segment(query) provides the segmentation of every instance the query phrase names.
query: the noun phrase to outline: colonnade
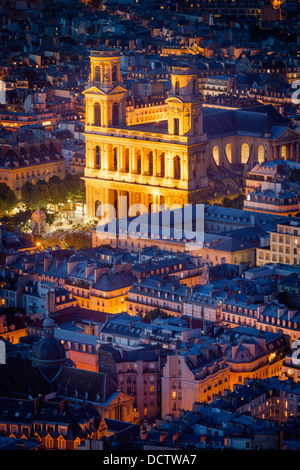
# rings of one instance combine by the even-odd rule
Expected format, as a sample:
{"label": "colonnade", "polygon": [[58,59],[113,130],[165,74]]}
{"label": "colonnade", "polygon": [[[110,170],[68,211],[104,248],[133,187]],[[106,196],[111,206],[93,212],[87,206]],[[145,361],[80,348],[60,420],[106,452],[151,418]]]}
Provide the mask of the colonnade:
{"label": "colonnade", "polygon": [[147,192],[127,191],[118,189],[96,188],[87,186],[87,192],[89,192],[89,196],[86,200],[93,201],[93,205],[87,206],[87,216],[98,218],[108,217],[109,219],[135,216],[138,214],[156,212],[160,210],[162,206],[172,207],[174,204],[173,196],[164,196],[155,189],[152,193],[151,189]]}

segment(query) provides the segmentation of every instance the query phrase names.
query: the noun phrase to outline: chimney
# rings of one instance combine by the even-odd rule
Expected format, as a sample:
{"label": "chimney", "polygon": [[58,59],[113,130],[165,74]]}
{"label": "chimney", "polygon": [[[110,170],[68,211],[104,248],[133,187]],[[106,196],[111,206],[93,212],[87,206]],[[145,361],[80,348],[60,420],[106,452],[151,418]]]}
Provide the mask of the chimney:
{"label": "chimney", "polygon": [[192,363],[194,367],[196,367],[197,361],[197,355],[195,354],[188,354],[188,358]]}
{"label": "chimney", "polygon": [[297,312],[297,310],[288,310],[288,321],[291,321],[294,317]]}
{"label": "chimney", "polygon": [[49,268],[52,262],[52,258],[50,257],[45,257],[44,260],[44,271],[46,272]]}
{"label": "chimney", "polygon": [[278,310],[278,319],[282,317],[285,311],[285,307],[279,307]]}
{"label": "chimney", "polygon": [[67,402],[67,400],[62,400],[60,403],[60,413],[64,413],[63,412],[66,406]]}
{"label": "chimney", "polygon": [[62,260],[58,259],[56,259],[56,268],[59,268],[62,264]]}
{"label": "chimney", "polygon": [[93,265],[89,263],[89,264],[86,265],[85,273],[86,279],[87,279],[94,269],[94,265]]}

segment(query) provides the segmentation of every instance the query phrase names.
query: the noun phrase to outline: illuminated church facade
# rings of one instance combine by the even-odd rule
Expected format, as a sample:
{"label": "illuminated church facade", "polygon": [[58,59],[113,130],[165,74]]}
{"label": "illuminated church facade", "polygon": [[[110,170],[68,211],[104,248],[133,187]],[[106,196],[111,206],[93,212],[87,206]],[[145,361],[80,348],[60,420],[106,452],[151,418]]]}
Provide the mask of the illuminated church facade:
{"label": "illuminated church facade", "polygon": [[188,203],[204,202],[208,199],[229,194],[238,194],[242,189],[245,172],[259,162],[283,158],[299,161],[299,136],[273,106],[259,105],[246,108],[234,108],[210,107],[206,105],[198,88],[197,70],[185,67],[173,67],[171,73],[171,88],[165,103],[159,110],[150,108],[129,113],[127,105],[128,91],[123,85],[120,69],[120,52],[114,49],[104,49],[100,51],[92,51],[90,55],[91,71],[85,94],[86,118],[85,128],[86,162],[84,176],[86,188],[86,213],[88,218],[100,218],[105,212],[100,210],[107,204],[115,208],[115,217],[126,216],[129,208],[134,206],[135,210],[131,215],[141,212],[155,210],[165,204],[170,207],[175,204],[181,206]]}

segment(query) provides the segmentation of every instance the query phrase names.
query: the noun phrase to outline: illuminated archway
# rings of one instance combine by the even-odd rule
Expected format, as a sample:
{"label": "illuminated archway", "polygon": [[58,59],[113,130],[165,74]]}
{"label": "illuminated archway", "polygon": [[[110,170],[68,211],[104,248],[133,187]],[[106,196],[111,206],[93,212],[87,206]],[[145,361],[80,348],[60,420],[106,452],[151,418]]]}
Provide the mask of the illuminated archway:
{"label": "illuminated archway", "polygon": [[241,147],[241,162],[242,164],[246,164],[248,162],[249,156],[249,145],[247,143],[243,143]]}

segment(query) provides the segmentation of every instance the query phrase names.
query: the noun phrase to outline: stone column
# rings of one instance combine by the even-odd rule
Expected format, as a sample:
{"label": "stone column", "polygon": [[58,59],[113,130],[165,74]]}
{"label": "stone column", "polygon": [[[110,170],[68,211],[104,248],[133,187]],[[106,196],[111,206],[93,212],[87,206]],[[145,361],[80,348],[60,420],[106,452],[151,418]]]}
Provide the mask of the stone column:
{"label": "stone column", "polygon": [[172,157],[172,153],[168,151],[166,151],[165,156],[165,177],[168,178],[172,178],[173,176],[173,172]]}
{"label": "stone column", "polygon": [[136,173],[137,169],[136,155],[135,151],[135,147],[132,146],[130,149],[130,160],[131,164],[130,173]]}
{"label": "stone column", "polygon": [[118,217],[121,218],[126,218],[128,214],[127,213],[128,199],[128,195],[127,191],[118,191],[118,206],[119,212]]}
{"label": "stone column", "polygon": [[109,144],[104,144],[103,147],[103,170],[108,170],[109,168]]}

